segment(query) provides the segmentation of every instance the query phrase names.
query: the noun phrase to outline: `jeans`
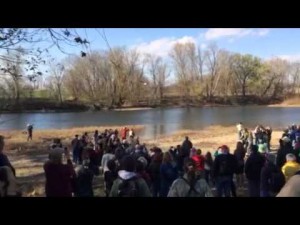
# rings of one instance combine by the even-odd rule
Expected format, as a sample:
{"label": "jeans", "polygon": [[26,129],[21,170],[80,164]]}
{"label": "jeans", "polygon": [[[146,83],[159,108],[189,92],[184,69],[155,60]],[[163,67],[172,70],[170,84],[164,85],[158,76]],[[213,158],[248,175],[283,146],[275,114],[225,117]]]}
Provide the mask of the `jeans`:
{"label": "jeans", "polygon": [[222,197],[224,195],[225,197],[229,197],[232,195],[230,195],[232,188],[232,176],[219,176],[216,181],[217,191],[217,197]]}
{"label": "jeans", "polygon": [[79,163],[79,149],[75,148],[73,150],[73,162],[77,164]]}
{"label": "jeans", "polygon": [[210,176],[210,170],[206,170],[204,171],[205,173],[205,179],[207,183],[208,185],[210,180],[210,178],[209,180]]}
{"label": "jeans", "polygon": [[259,181],[255,180],[248,180],[248,185],[249,197],[260,197],[260,181],[258,180]]}
{"label": "jeans", "polygon": [[160,187],[160,180],[154,180],[152,184],[152,191],[153,197],[159,197]]}

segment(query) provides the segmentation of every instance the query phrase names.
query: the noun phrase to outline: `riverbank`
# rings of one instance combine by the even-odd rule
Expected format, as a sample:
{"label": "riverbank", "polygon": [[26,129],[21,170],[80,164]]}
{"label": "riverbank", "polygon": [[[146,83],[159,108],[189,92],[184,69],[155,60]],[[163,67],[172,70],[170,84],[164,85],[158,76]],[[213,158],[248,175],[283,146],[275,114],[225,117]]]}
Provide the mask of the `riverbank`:
{"label": "riverbank", "polygon": [[262,99],[256,96],[229,96],[225,97],[219,96],[212,97],[208,99],[196,97],[192,97],[188,100],[183,99],[180,95],[167,95],[159,102],[153,102],[149,101],[148,97],[136,103],[126,103],[120,106],[115,105],[111,106],[83,101],[75,100],[66,100],[62,102],[55,101],[54,99],[44,98],[28,98],[20,99],[18,105],[14,100],[4,99],[0,99],[0,113],[44,113],[67,112],[99,111],[105,110],[128,111],[157,108],[165,108],[188,107],[205,107],[250,106],[278,104],[283,103],[278,99]]}
{"label": "riverbank", "polygon": [[300,107],[300,97],[293,97],[288,99],[287,99],[282,102],[278,104],[273,104],[267,106],[269,107]]}
{"label": "riverbank", "polygon": [[[0,135],[4,135],[6,138],[5,143],[6,141],[5,151],[15,168],[20,186],[25,196],[43,196],[44,192],[45,178],[43,170],[43,165],[48,156],[49,146],[53,138],[61,138],[64,145],[70,147],[70,143],[75,134],[81,134],[84,132],[93,132],[96,128],[100,131],[111,128],[112,129],[120,129],[124,126],[110,126],[108,127],[89,127],[54,130],[36,130],[34,133],[34,139],[31,143],[26,141],[26,135],[23,130],[15,131],[0,131]],[[181,144],[185,137],[185,136],[189,136],[195,147],[202,149],[204,154],[208,151],[214,152],[219,146],[225,144],[230,147],[232,153],[236,144],[236,127],[234,126],[227,127],[221,126],[212,126],[201,130],[184,130],[178,131],[171,135],[164,135],[154,140],[152,139],[141,139],[141,143],[146,143],[148,147],[157,146],[161,147],[166,152],[170,146],[176,146],[177,144]],[[95,178],[95,196],[103,196],[103,177],[101,176]],[[281,131],[273,131],[272,140],[271,144],[273,149],[278,147],[278,141],[281,136]],[[144,128],[144,126],[127,126],[134,129],[138,135]]]}
{"label": "riverbank", "polygon": [[275,105],[277,104],[273,105],[268,105],[267,107],[282,108],[299,108],[300,106],[300,104],[294,105],[281,104]]}

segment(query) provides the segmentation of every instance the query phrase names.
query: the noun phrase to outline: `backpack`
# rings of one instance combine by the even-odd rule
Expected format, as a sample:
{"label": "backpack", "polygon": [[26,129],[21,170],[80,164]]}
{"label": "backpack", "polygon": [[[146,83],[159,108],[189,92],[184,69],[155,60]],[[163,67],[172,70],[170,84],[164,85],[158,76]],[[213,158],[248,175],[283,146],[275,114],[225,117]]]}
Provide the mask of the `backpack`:
{"label": "backpack", "polygon": [[139,197],[137,181],[137,179],[139,178],[135,177],[128,180],[125,180],[121,179],[121,182],[118,188],[118,197]]}
{"label": "backpack", "polygon": [[233,172],[231,168],[230,170],[229,160],[228,158],[224,158],[221,160],[220,161],[219,174],[222,175],[228,175],[232,173]]}
{"label": "backpack", "polygon": [[272,171],[271,175],[270,184],[270,190],[273,192],[278,193],[282,188],[285,184],[285,178],[283,174],[280,170],[276,169],[277,170]]}
{"label": "backpack", "polygon": [[76,180],[76,187],[75,192],[76,196],[81,197],[92,197],[93,195],[93,190],[92,186],[93,178],[93,172],[92,170],[88,168],[82,167],[79,171]]}
{"label": "backpack", "polygon": [[182,177],[180,179],[184,180],[190,187],[190,188],[186,196],[183,197],[194,197],[190,194],[194,193],[198,195],[201,195],[201,197],[204,197],[204,195],[196,190],[195,188],[195,184],[196,184],[198,180],[197,179],[193,185],[190,183],[189,182],[189,181]]}

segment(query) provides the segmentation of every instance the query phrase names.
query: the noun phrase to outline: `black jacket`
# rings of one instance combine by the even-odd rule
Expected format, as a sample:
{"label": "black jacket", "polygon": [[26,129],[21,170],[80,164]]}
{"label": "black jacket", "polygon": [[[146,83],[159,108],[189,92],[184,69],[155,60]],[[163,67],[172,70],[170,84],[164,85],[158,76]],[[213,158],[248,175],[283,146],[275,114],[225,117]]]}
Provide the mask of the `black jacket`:
{"label": "black jacket", "polygon": [[[280,174],[284,182],[285,178],[281,170],[272,163],[268,162],[266,162],[266,163],[262,169],[261,172],[261,176],[260,187],[261,191],[268,193],[272,192],[274,187],[271,187],[270,181],[272,177],[272,173]],[[276,184],[279,185],[281,184]]]}
{"label": "black jacket", "polygon": [[236,172],[237,168],[237,161],[235,156],[231,154],[221,154],[216,156],[213,166],[213,171],[214,177],[225,176],[231,176]]}
{"label": "black jacket", "polygon": [[193,146],[192,142],[189,140],[185,140],[182,145],[182,152],[181,152],[183,157],[189,157],[190,151]]}
{"label": "black jacket", "polygon": [[93,197],[94,193],[93,192],[93,184],[92,186],[94,174],[92,170],[88,168],[84,168],[82,165],[78,172],[76,180],[76,191],[75,193],[76,197]]}
{"label": "black jacket", "polygon": [[261,171],[265,163],[265,158],[259,153],[252,153],[247,160],[245,164],[245,172],[247,179],[252,180],[260,181]]}
{"label": "black jacket", "polygon": [[290,153],[296,154],[295,153],[291,145],[292,144],[287,144],[285,145],[281,148],[278,150],[277,154],[276,165],[280,168],[285,164],[286,160],[286,155]]}

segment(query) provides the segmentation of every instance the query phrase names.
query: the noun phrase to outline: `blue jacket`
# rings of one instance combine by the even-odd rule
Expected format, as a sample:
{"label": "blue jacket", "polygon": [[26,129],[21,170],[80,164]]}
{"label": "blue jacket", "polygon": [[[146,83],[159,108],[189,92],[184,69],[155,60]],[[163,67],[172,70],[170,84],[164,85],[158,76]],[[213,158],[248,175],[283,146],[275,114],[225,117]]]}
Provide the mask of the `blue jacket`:
{"label": "blue jacket", "polygon": [[166,197],[169,191],[169,189],[174,181],[178,176],[178,172],[177,168],[170,163],[163,163],[160,168],[161,182],[161,191],[160,196],[162,197]]}

